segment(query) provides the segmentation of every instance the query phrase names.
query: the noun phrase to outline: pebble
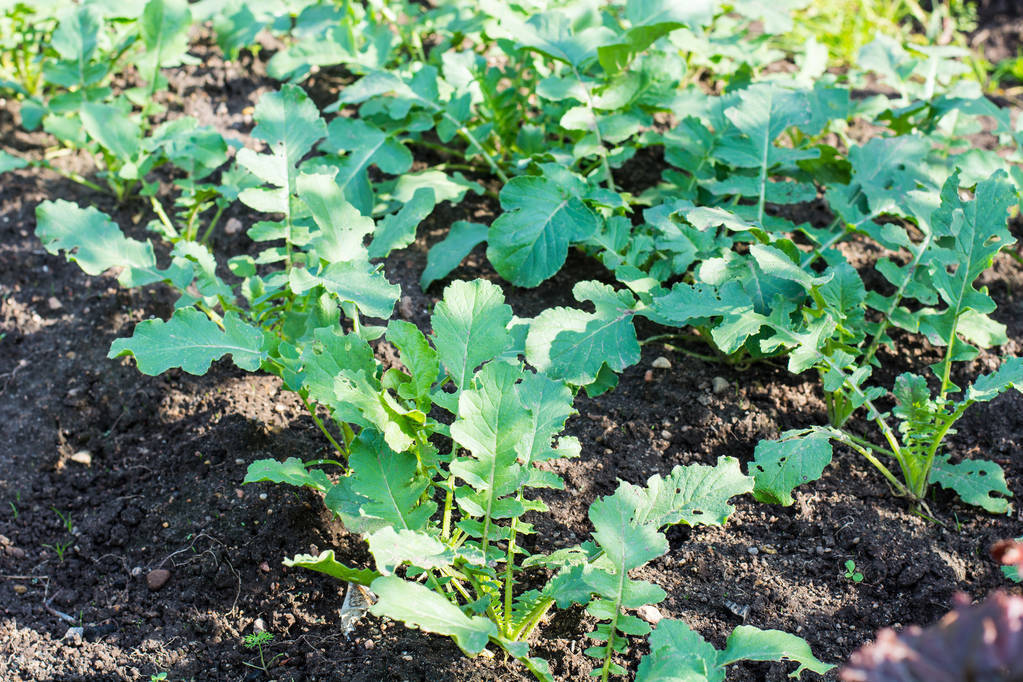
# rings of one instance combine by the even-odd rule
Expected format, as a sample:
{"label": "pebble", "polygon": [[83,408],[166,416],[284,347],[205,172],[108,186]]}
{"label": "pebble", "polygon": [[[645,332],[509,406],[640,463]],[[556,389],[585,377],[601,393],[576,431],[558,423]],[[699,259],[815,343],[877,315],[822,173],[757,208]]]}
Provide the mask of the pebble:
{"label": "pebble", "polygon": [[759,549],[755,546],[750,546],[747,550],[749,554],[753,556],[757,556],[759,553]]}
{"label": "pebble", "polygon": [[152,591],[157,591],[163,587],[168,581],[171,575],[169,570],[165,569],[156,569],[149,572],[146,578],[148,588]]}
{"label": "pebble", "polygon": [[253,631],[257,633],[262,632],[266,630],[266,626],[264,620],[261,618],[257,618],[253,623]]}
{"label": "pebble", "polygon": [[87,450],[81,450],[71,455],[69,459],[74,462],[86,466],[91,466],[92,460],[91,452]]}
{"label": "pebble", "polygon": [[671,432],[667,430],[662,430],[661,435],[662,438],[666,440],[671,440],[672,436]]}
{"label": "pebble", "polygon": [[655,358],[651,364],[652,367],[656,369],[670,369],[671,365],[670,361],[664,356],[659,356]]}
{"label": "pebble", "polygon": [[654,378],[653,371],[651,370],[646,370],[644,374],[644,381],[648,383],[652,382]]}
{"label": "pebble", "polygon": [[260,493],[259,495],[259,499],[263,501],[267,500],[269,498],[268,497],[267,493]]}
{"label": "pebble", "polygon": [[413,657],[410,655],[404,655],[401,657],[403,661],[409,662],[413,660]]}
{"label": "pebble", "polygon": [[6,546],[11,544],[11,541],[5,536],[1,534],[0,535],[0,546]]}
{"label": "pebble", "polygon": [[637,615],[645,621],[652,625],[656,625],[661,621],[663,617],[659,610],[655,606],[647,604],[639,607],[637,610]]}
{"label": "pebble", "polygon": [[712,387],[713,393],[718,394],[722,393],[728,390],[730,386],[730,382],[724,378],[719,376],[715,376],[712,380]]}
{"label": "pebble", "polygon": [[364,648],[372,650],[375,646],[375,642],[371,639],[367,639],[364,643]]}
{"label": "pebble", "polygon": [[236,458],[235,460],[235,464],[238,465],[244,465],[245,462],[244,459],[240,458]]}
{"label": "pebble", "polygon": [[268,563],[264,561],[259,566],[260,570],[265,573],[269,573],[271,569]]}
{"label": "pebble", "polygon": [[51,311],[55,311],[60,309],[63,307],[60,301],[56,297],[52,296],[47,299],[47,306]]}
{"label": "pebble", "polygon": [[130,573],[132,577],[139,577],[142,573],[142,568],[138,566],[132,568]]}
{"label": "pebble", "polygon": [[20,584],[13,584],[13,590],[17,595],[22,595],[26,593],[28,588],[24,585]]}
{"label": "pebble", "polygon": [[242,225],[241,221],[236,218],[232,217],[227,220],[224,227],[225,233],[231,235],[239,233],[242,229]]}
{"label": "pebble", "polygon": [[24,550],[18,547],[11,545],[4,547],[4,553],[11,557],[15,559],[21,559],[25,558],[26,554]]}

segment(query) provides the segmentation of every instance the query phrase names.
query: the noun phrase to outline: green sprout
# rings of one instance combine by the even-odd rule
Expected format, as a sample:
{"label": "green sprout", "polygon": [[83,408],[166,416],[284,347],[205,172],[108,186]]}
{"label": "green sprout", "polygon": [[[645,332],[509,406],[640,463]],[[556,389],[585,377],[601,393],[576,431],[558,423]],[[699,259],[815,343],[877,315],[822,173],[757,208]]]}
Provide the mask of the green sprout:
{"label": "green sprout", "polygon": [[862,573],[857,571],[856,570],[855,562],[851,559],[845,562],[845,570],[844,577],[856,583],[861,583],[864,577]]}

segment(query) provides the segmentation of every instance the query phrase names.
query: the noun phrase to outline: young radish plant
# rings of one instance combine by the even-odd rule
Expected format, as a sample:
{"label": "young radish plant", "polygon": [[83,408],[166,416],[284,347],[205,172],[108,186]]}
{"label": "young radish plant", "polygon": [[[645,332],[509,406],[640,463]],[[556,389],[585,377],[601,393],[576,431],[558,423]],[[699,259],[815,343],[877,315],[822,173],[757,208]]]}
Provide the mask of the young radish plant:
{"label": "young radish plant", "polygon": [[[299,555],[285,562],[370,587],[379,598],[370,611],[424,630],[450,636],[467,655],[478,655],[491,643],[512,655],[542,680],[553,680],[547,661],[530,655],[527,640],[553,605],[582,604],[603,623],[590,636],[599,643],[586,651],[598,659],[601,679],[625,673],[614,657],[625,649],[629,636],[646,635],[650,626],[625,611],[665,598],[660,588],[630,579],[627,574],[668,551],[662,528],[677,523],[721,525],[734,510],[728,498],[751,491],[754,481],[740,472],[736,459],[722,458],[716,466],[694,465],[676,468],[667,480],[655,475],[644,488],[623,483],[616,494],[595,502],[590,509],[595,541],[544,555],[535,552],[534,526],[527,516],[549,511],[535,490],[565,485],[543,462],[579,455],[579,441],[560,434],[572,409],[573,394],[567,385],[520,365],[523,328],[495,285],[479,280],[451,283],[434,312],[429,338],[407,322],[391,321],[383,338],[398,348],[404,368],[381,369],[365,339],[328,329],[320,330],[316,343],[306,347],[295,371],[304,374],[309,393],[355,432],[340,478],[333,480],[314,462],[261,460],[251,464],[245,482],[268,481],[308,487],[323,494],[325,505],[343,521],[347,529],[366,538],[374,568],[346,567],[329,550],[317,556]],[[773,658],[786,656],[820,672],[830,668],[813,658],[803,646],[778,648]],[[543,585],[542,579],[550,569],[558,572]]]}

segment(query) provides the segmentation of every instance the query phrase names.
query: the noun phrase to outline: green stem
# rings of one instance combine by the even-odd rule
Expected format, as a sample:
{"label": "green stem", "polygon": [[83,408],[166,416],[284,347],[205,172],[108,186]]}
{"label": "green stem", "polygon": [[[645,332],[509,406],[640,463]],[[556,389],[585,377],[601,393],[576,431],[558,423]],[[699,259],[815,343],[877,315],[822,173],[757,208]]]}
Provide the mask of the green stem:
{"label": "green stem", "polygon": [[161,222],[167,230],[173,241],[178,235],[178,231],[177,230],[166,213],[160,201],[154,196],[150,197],[152,207]]}
{"label": "green stem", "polygon": [[549,598],[545,598],[539,602],[534,607],[530,613],[518,628],[513,631],[512,635],[512,639],[517,641],[526,639],[532,632],[550,609],[554,605],[555,601]]}
{"label": "green stem", "polygon": [[[508,542],[505,571],[504,584],[504,621],[502,629],[507,637],[511,637],[512,612],[514,577],[515,544],[517,528],[517,518],[513,517],[510,523],[510,536]],[[518,495],[518,499],[521,503],[522,496],[520,491]]]}
{"label": "green stem", "polygon": [[605,181],[608,189],[613,192],[617,193],[611,168],[607,159],[607,151],[604,147],[604,142],[599,129],[599,124],[593,104],[592,97],[588,87],[583,84],[583,80],[577,68],[573,64],[571,68],[577,80],[581,84],[586,97],[586,106],[592,116],[595,122],[593,131],[597,141],[597,145],[601,148],[602,153],[600,158],[605,174]]}
{"label": "green stem", "polygon": [[61,176],[101,193],[108,192],[103,187],[85,178],[79,174],[73,171],[66,171],[55,166],[45,159],[34,163],[54,172]]}
{"label": "green stem", "polygon": [[[863,447],[851,440],[841,439],[847,446],[857,451],[873,465],[877,468],[899,494],[906,497],[916,499],[916,495],[907,489],[882,462],[873,455],[867,448]],[[850,435],[842,432],[844,436]]]}
{"label": "green stem", "polygon": [[200,239],[200,243],[206,243],[219,220],[226,207],[226,204],[219,204],[217,209],[207,228]]}
{"label": "green stem", "polygon": [[450,537],[452,512],[453,508],[453,482],[450,476],[445,482],[445,498],[442,525],[442,539],[446,540]]}
{"label": "green stem", "polygon": [[324,434],[327,439],[342,458],[347,459],[349,454],[348,450],[340,445],[334,438],[319,418],[314,408],[306,396],[299,395],[307,411],[320,431]]}
{"label": "green stem", "polygon": [[929,480],[929,474],[938,450],[944,438],[952,426],[963,414],[973,401],[963,401],[952,414],[944,417],[945,421],[933,437],[931,444],[925,457],[924,464],[919,481],[913,482],[914,491],[920,499],[925,497]]}

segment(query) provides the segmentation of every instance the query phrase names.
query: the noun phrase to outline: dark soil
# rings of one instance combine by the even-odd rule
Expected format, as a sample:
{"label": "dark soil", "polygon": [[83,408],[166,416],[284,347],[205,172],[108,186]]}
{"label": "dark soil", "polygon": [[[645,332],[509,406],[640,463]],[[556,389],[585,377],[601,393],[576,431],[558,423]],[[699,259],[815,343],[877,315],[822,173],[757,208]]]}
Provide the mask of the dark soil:
{"label": "dark soil", "polygon": [[[34,208],[42,199],[62,197],[109,211],[135,238],[144,238],[144,205],[122,207],[46,171],[21,171],[3,176],[0,193],[0,536],[0,680],[144,680],[164,670],[171,680],[523,680],[531,678],[501,657],[466,659],[450,641],[367,616],[346,636],[338,625],[343,587],[327,577],[282,566],[281,558],[333,548],[346,563],[366,565],[366,549],[326,513],[315,495],[283,486],[240,486],[248,462],[261,457],[319,459],[330,449],[298,402],[272,377],[247,374],[222,361],[204,378],[173,371],[156,378],[143,376],[127,360],[106,360],[108,345],[147,316],[168,316],[174,298],[159,286],[125,292],[111,276],[93,278],[43,250],[34,234]],[[727,528],[672,528],[669,553],[638,574],[669,592],[659,612],[684,620],[721,648],[729,632],[741,623],[799,633],[821,659],[838,663],[882,626],[932,622],[949,609],[957,590],[978,598],[1007,584],[985,551],[994,540],[1021,535],[1018,516],[988,516],[938,491],[934,505],[944,526],[913,516],[861,458],[841,448],[822,480],[802,488],[793,507],[767,506],[742,497]],[[613,492],[618,478],[638,483],[681,464],[735,457],[747,463],[759,439],[826,420],[817,381],[765,363],[739,372],[651,345],[614,391],[592,400],[581,395],[567,429],[583,443],[581,459],[556,463],[568,490],[544,496],[553,513],[536,519],[538,548],[548,550],[579,542],[592,530],[585,512],[595,497]],[[274,85],[262,77],[259,63],[224,64],[214,49],[200,47],[201,65],[173,73],[170,106],[246,141],[254,102]],[[1023,494],[1023,397],[1015,393],[971,409],[948,446],[953,455],[998,461],[1017,496]],[[417,284],[427,249],[458,218],[489,223],[496,207],[475,197],[457,207],[439,206],[414,245],[389,257],[385,271],[404,288],[401,315],[424,327],[446,281],[423,293]],[[591,622],[578,608],[551,615],[534,638],[535,654],[550,659],[557,680],[586,680],[593,664],[581,654]],[[509,302],[520,317],[569,303],[572,283],[605,275],[598,264],[574,253],[560,275],[533,291],[505,287]],[[1023,267],[1001,256],[987,279],[1011,339],[1002,354],[1023,353]],[[921,369],[935,357],[931,348],[907,339],[902,351],[881,356],[885,381],[906,369]],[[0,110],[0,144],[39,155],[47,138],[18,132],[16,105]],[[270,677],[250,667],[260,655],[241,646],[241,639],[259,626],[277,635],[266,654],[275,657]],[[735,665],[728,679],[739,681],[785,680],[790,664]],[[496,278],[479,248],[451,278]],[[994,368],[999,355],[986,352],[963,376]],[[169,583],[154,592],[146,576],[156,568],[170,571]],[[214,245],[218,253],[240,248],[240,238],[223,234]],[[865,580],[857,584],[843,577],[845,560],[853,559]],[[230,216],[246,227],[257,218],[237,206]],[[634,181],[657,176],[660,168],[636,166]],[[71,157],[62,162],[88,174],[89,161]],[[661,354],[671,362],[671,369],[650,369]],[[633,667],[644,652],[639,644],[628,655]],[[728,389],[714,392],[714,377],[727,379]]]}

